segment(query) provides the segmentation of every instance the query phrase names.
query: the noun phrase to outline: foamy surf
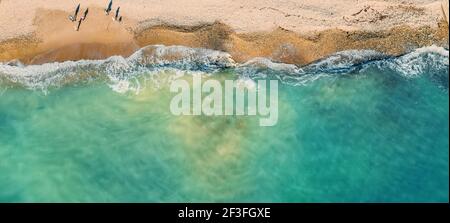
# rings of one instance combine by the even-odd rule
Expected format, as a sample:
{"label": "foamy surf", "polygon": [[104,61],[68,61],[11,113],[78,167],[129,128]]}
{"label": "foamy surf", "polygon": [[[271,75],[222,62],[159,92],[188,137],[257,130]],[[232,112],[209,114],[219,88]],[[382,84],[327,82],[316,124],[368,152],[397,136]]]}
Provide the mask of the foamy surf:
{"label": "foamy surf", "polygon": [[399,57],[390,57],[382,53],[371,50],[355,50],[338,52],[308,65],[301,67],[291,64],[276,63],[267,58],[255,58],[243,64],[237,64],[228,53],[207,49],[176,46],[151,45],[143,48],[126,58],[119,56],[114,56],[104,60],[84,60],[48,63],[40,65],[24,65],[18,61],[13,61],[0,65],[0,83],[5,86],[20,86],[34,90],[47,90],[53,87],[59,87],[73,83],[86,82],[94,80],[106,80],[113,90],[120,92],[125,92],[131,89],[130,80],[142,77],[143,75],[150,76],[160,73],[160,71],[169,69],[181,71],[195,71],[212,74],[225,69],[231,69],[242,79],[275,78],[285,83],[295,85],[304,85],[311,81],[330,75],[356,73],[368,68],[390,69],[402,76],[410,78],[420,76],[430,69],[440,70],[448,68],[449,51],[441,47],[433,46],[420,48]]}

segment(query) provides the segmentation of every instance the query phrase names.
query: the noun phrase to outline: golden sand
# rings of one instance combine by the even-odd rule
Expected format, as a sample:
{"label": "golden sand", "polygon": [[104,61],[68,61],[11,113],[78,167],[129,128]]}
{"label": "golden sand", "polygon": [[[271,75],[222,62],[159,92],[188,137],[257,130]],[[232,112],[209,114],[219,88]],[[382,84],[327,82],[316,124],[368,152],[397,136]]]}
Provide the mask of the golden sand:
{"label": "golden sand", "polygon": [[90,8],[89,19],[82,23],[80,31],[74,31],[75,24],[67,19],[68,13],[60,10],[48,10],[40,9],[34,20],[36,31],[31,35],[14,38],[0,43],[0,61],[6,62],[17,58],[25,64],[39,64],[56,61],[87,59],[102,59],[114,55],[128,56],[141,47],[152,44],[175,45],[182,45],[192,47],[199,47],[224,51],[230,53],[236,62],[244,62],[255,57],[267,57],[275,61],[302,65],[324,57],[338,51],[353,49],[372,49],[392,55],[399,55],[415,48],[432,45],[448,46],[448,24],[443,17],[436,27],[426,26],[415,28],[404,25],[396,26],[387,30],[377,31],[347,31],[335,28],[303,35],[280,27],[270,32],[237,33],[226,24],[218,22],[193,26],[185,26],[165,24],[161,24],[133,30],[137,22],[125,17],[123,24],[112,20],[110,16],[105,16],[101,8]]}

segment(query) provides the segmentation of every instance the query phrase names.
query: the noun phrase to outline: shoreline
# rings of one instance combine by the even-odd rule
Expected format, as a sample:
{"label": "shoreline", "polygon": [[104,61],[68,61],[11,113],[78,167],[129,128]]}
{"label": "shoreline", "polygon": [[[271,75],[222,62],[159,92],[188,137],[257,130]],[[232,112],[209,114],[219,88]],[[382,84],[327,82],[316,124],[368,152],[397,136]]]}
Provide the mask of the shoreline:
{"label": "shoreline", "polygon": [[59,43],[55,40],[49,41],[42,41],[34,35],[19,37],[0,43],[0,62],[6,63],[17,59],[24,64],[40,64],[52,62],[74,61],[84,59],[103,59],[116,55],[127,57],[139,49],[148,45],[179,45],[196,48],[203,48],[217,50],[229,53],[236,62],[242,63],[256,57],[263,57],[268,58],[275,62],[300,65],[304,65],[323,58],[337,52],[347,50],[375,50],[389,55],[396,56],[406,53],[418,48],[434,45],[448,48],[448,25],[442,20],[437,28],[424,27],[416,29],[405,26],[395,27],[389,30],[376,32],[358,31],[349,32],[337,29],[325,30],[314,35],[306,36],[281,28],[269,32],[238,34],[230,30],[227,25],[220,23],[209,24],[193,27],[181,27],[168,25],[151,27],[135,34],[129,33],[129,38],[104,41],[107,37],[93,34],[89,38],[82,41],[68,40],[64,43]]}
{"label": "shoreline", "polygon": [[[344,24],[354,22],[353,26],[331,25],[324,27],[307,28],[302,33],[295,29],[288,29],[281,26],[259,30],[258,26],[253,29],[244,30],[237,28],[235,22],[226,23],[227,17],[209,22],[196,19],[187,19],[187,25],[155,19],[138,20],[124,13],[124,22],[118,23],[105,16],[102,7],[89,7],[89,18],[83,23],[79,32],[73,31],[74,24],[67,19],[70,12],[58,9],[48,9],[38,8],[33,18],[33,32],[4,40],[0,34],[0,62],[8,62],[12,60],[19,60],[25,64],[41,64],[51,62],[60,62],[68,60],[93,59],[103,59],[115,55],[128,56],[144,46],[160,44],[169,46],[176,45],[217,50],[229,53],[236,62],[245,62],[256,57],[265,57],[277,62],[301,65],[307,64],[339,51],[369,49],[396,56],[409,52],[414,49],[432,45],[448,48],[449,42],[448,22],[444,16],[431,15],[429,10],[442,11],[439,1],[434,1],[426,6],[399,3],[396,8],[382,1],[365,5],[357,4],[359,8],[347,7],[355,13],[341,17]],[[401,18],[417,14],[417,24],[412,23],[414,19],[392,23],[390,16],[392,12],[402,12]],[[85,1],[95,5],[100,1]],[[339,8],[341,2],[347,2],[342,0],[334,5]],[[366,28],[358,27],[362,24],[368,24]],[[305,22],[312,21],[311,18],[304,18]],[[0,23],[0,29],[6,24]],[[437,21],[429,21],[431,17]],[[288,19],[293,17],[284,15]]]}

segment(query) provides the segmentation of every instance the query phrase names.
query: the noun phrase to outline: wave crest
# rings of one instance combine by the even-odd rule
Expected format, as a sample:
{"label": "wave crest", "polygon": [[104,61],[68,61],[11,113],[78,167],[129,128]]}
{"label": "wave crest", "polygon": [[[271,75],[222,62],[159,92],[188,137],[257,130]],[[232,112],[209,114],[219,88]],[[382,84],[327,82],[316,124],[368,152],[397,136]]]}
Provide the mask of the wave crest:
{"label": "wave crest", "polygon": [[[4,64],[0,63],[0,84],[10,86],[20,86],[30,89],[38,89],[46,91],[50,87],[59,87],[76,82],[84,82],[94,80],[104,80],[113,86],[118,86],[122,89],[127,87],[126,81],[150,73],[156,73],[162,69],[175,69],[183,71],[199,71],[209,73],[214,73],[219,70],[226,69],[233,69],[240,78],[275,78],[285,83],[295,85],[304,85],[321,77],[339,74],[356,74],[368,68],[374,68],[382,70],[388,69],[406,78],[412,78],[420,76],[425,73],[448,73],[449,61],[448,63],[449,51],[441,47],[433,46],[416,49],[412,52],[398,57],[390,57],[382,53],[371,50],[353,50],[339,52],[305,66],[301,67],[291,64],[276,63],[266,58],[255,58],[243,64],[236,64],[228,53],[206,49],[175,46],[152,45],[140,49],[132,55],[127,58],[119,56],[114,56],[104,60],[86,60],[49,63],[40,65],[31,65],[25,66],[18,61],[14,61]],[[438,77],[438,79],[448,79],[448,77]]]}

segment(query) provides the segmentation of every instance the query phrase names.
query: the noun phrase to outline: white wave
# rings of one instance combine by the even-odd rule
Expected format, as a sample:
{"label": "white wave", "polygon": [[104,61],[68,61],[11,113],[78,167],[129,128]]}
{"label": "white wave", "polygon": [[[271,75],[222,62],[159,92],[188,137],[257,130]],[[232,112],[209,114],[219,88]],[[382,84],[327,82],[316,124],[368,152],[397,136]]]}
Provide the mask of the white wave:
{"label": "white wave", "polygon": [[346,69],[359,64],[364,63],[368,61],[384,59],[388,56],[377,51],[371,50],[346,50],[348,51],[343,51],[335,53],[323,59],[306,66],[305,69],[316,71],[322,71],[333,70]]}
{"label": "white wave", "polygon": [[410,53],[404,55],[397,58],[393,61],[388,63],[380,63],[379,66],[380,68],[385,67],[389,67],[394,70],[398,72],[402,75],[406,77],[417,77],[423,74],[428,70],[433,69],[435,70],[448,69],[449,63],[449,51],[441,47],[434,46],[419,48]]}
{"label": "white wave", "polygon": [[[0,64],[0,82],[18,85],[26,88],[46,90],[50,87],[59,87],[70,83],[100,79],[105,79],[114,91],[121,92],[140,89],[139,81],[129,82],[132,78],[136,79],[147,74],[159,87],[171,81],[154,75],[165,75],[161,70],[175,69],[175,73],[191,72],[212,73],[216,70],[226,68],[233,68],[241,80],[260,78],[276,78],[283,82],[294,85],[304,85],[325,76],[329,76],[339,72],[344,73],[375,66],[381,69],[389,68],[406,77],[416,77],[431,69],[439,70],[448,69],[449,64],[448,59],[449,51],[441,47],[433,46],[416,49],[412,52],[396,58],[389,58],[384,54],[370,50],[354,50],[339,52],[303,67],[290,64],[277,63],[265,58],[255,58],[241,65],[236,64],[228,53],[206,49],[177,46],[152,45],[142,48],[127,58],[119,56],[114,56],[104,60],[84,60],[48,63],[40,65],[32,65],[24,66],[18,61]],[[170,79],[177,75],[167,75]]]}
{"label": "white wave", "polygon": [[179,65],[186,69],[199,68],[206,68],[210,67],[223,68],[235,67],[236,65],[230,54],[224,52],[200,48],[192,48],[181,46],[150,45],[139,50],[128,58],[130,62],[147,65],[148,64],[163,66],[170,65]]}
{"label": "white wave", "polygon": [[239,76],[241,80],[246,80],[258,78],[259,79],[266,79],[268,78],[273,79],[277,79],[283,82],[290,83],[290,81],[286,81],[289,79],[292,80],[300,78],[304,72],[299,66],[292,64],[277,63],[270,60],[270,59],[258,57],[250,60],[236,68],[236,72]]}
{"label": "white wave", "polygon": [[39,89],[44,90],[50,87],[57,87],[73,81],[88,80],[95,77],[104,76],[113,82],[113,86],[118,81],[128,79],[137,75],[143,71],[147,71],[146,66],[155,67],[162,67],[167,66],[178,67],[181,69],[216,69],[234,67],[235,63],[229,54],[223,52],[198,48],[191,48],[179,46],[171,46],[156,45],[145,47],[139,50],[129,57],[113,56],[107,59],[101,60],[87,60],[71,61],[48,63],[40,65],[35,65],[21,66],[20,62],[16,64],[9,63],[5,64],[0,64],[0,79],[6,79],[6,81],[23,86],[30,89]]}
{"label": "white wave", "polygon": [[243,69],[264,70],[269,70],[278,72],[291,73],[297,73],[301,71],[301,69],[297,66],[293,64],[277,63],[270,60],[266,58],[259,57],[255,58],[254,58],[239,66],[237,67]]}
{"label": "white wave", "polygon": [[357,74],[366,69],[372,67],[377,67],[382,70],[388,68],[405,77],[418,77],[430,70],[439,71],[444,69],[448,69],[449,64],[448,59],[449,55],[449,51],[442,47],[433,46],[419,48],[409,53],[399,57],[390,57],[383,53],[372,50],[351,50],[338,52],[327,57],[302,67],[298,67],[291,64],[275,63],[266,58],[256,58],[245,63],[239,66],[237,70],[243,78],[276,78],[285,83],[297,86],[300,85],[305,85],[318,79],[325,77],[329,77],[335,74],[346,74],[350,73]]}
{"label": "white wave", "polygon": [[0,65],[0,77],[6,78],[10,82],[22,85],[28,88],[33,89],[44,89],[52,84],[61,82],[65,78],[69,79],[78,75],[78,70],[85,66],[97,63],[100,62],[90,61],[86,61],[82,60],[76,62],[72,61],[68,61],[61,63],[49,63],[41,65],[31,65],[23,67],[18,66],[4,65]]}

